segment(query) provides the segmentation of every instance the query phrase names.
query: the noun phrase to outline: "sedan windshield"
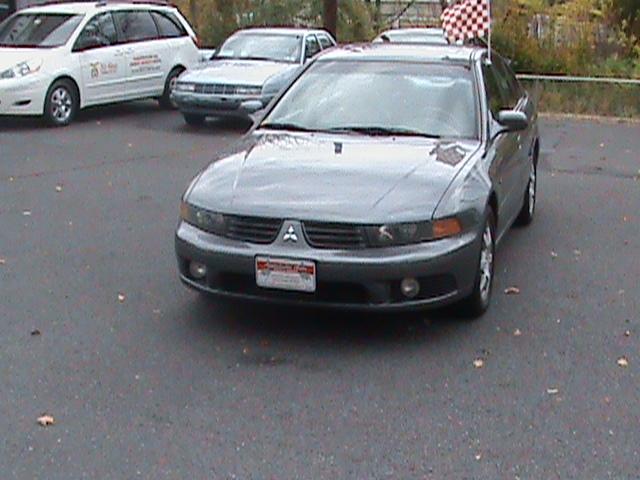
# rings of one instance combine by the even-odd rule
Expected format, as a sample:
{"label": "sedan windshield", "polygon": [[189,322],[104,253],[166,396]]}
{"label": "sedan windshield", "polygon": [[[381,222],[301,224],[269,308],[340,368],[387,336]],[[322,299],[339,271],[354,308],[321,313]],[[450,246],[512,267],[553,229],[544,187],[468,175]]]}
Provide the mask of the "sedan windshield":
{"label": "sedan windshield", "polygon": [[0,47],[9,47],[50,48],[64,45],[78,26],[82,18],[82,15],[60,14],[43,14],[25,13],[12,16],[0,25]]}
{"label": "sedan windshield", "polygon": [[261,127],[287,130],[347,132],[369,135],[392,135],[461,138],[478,138],[477,103],[475,98],[473,77],[470,70],[463,66],[391,61],[318,61],[297,80],[263,121]]}
{"label": "sedan windshield", "polygon": [[295,63],[299,62],[301,54],[301,36],[297,35],[271,34],[245,33],[241,33],[232,36],[224,42],[215,58],[222,59],[243,59],[266,60],[281,62]]}

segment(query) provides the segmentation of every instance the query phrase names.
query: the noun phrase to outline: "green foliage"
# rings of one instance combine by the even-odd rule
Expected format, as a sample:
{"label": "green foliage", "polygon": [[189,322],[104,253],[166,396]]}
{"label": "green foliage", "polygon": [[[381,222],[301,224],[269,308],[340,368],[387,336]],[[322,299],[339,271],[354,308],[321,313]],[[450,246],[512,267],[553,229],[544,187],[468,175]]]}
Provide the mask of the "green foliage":
{"label": "green foliage", "polygon": [[[240,28],[252,26],[303,26],[318,27],[322,26],[322,0],[189,0],[196,3],[193,10],[188,0],[177,0],[177,4],[195,27],[204,45],[217,46],[231,33]],[[373,35],[373,16],[369,5],[361,0],[341,0],[338,18],[338,33],[340,41],[348,42],[369,40]]]}

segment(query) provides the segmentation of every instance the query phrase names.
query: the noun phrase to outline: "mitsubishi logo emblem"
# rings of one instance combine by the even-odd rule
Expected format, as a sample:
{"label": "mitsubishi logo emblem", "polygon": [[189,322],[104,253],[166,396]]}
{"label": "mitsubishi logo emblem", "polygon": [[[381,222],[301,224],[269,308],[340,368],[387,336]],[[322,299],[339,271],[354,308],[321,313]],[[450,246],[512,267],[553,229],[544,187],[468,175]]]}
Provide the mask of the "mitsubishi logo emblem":
{"label": "mitsubishi logo emblem", "polygon": [[286,242],[294,242],[294,243],[298,241],[298,238],[293,225],[289,225],[289,226],[283,237],[283,241]]}

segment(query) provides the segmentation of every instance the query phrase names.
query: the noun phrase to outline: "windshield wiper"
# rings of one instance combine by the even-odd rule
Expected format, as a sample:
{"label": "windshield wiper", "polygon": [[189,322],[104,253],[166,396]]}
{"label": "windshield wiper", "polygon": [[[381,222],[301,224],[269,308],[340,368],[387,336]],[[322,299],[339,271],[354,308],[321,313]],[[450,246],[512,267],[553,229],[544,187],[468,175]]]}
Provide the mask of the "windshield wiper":
{"label": "windshield wiper", "polygon": [[326,131],[333,132],[351,132],[374,136],[417,136],[426,138],[439,139],[443,137],[439,135],[430,134],[410,129],[394,127],[370,126],[347,126],[343,127],[326,128]]}
{"label": "windshield wiper", "polygon": [[289,123],[277,123],[265,123],[260,125],[260,128],[263,128],[275,130],[285,130],[303,132],[312,132],[318,130],[308,128],[297,124]]}

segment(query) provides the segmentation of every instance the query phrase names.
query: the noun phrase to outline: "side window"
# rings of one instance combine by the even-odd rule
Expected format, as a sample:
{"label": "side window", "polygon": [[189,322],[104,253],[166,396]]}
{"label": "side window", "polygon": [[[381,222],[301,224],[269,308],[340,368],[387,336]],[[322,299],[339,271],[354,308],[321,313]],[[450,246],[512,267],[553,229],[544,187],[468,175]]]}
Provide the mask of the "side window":
{"label": "side window", "polygon": [[488,106],[493,117],[496,118],[499,111],[508,108],[504,105],[506,104],[505,92],[502,88],[497,74],[495,70],[495,62],[490,65],[483,64],[482,69]]}
{"label": "side window", "polygon": [[75,51],[108,46],[118,44],[118,39],[114,21],[111,13],[105,12],[95,16],[86,24],[75,43],[73,50]]}
{"label": "side window", "polygon": [[308,35],[305,40],[305,60],[309,59],[313,57],[319,53],[321,49],[319,44],[315,36],[316,35]]}
{"label": "side window", "polygon": [[317,37],[321,45],[322,49],[326,49],[330,48],[334,46],[332,41],[331,41],[327,35],[323,34],[318,34]]}
{"label": "side window", "polygon": [[148,11],[118,11],[113,13],[118,29],[124,41],[129,42],[141,41],[154,39],[158,37],[158,31],[155,22]]}
{"label": "side window", "polygon": [[151,14],[157,26],[160,38],[174,38],[188,35],[184,28],[174,16],[168,13],[152,11]]}
{"label": "side window", "polygon": [[509,104],[511,108],[515,108],[519,101],[524,95],[524,91],[522,87],[518,81],[509,65],[502,59],[498,59],[499,61],[498,66],[502,72],[503,76],[506,80],[508,85],[509,91]]}

